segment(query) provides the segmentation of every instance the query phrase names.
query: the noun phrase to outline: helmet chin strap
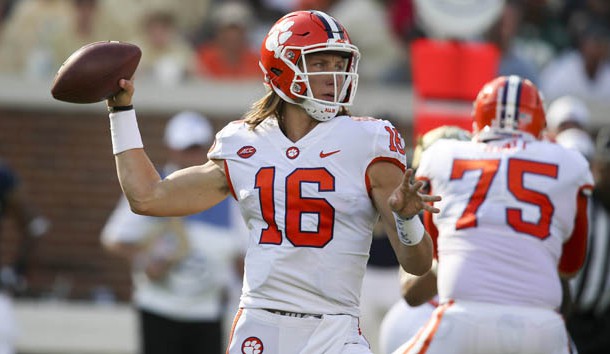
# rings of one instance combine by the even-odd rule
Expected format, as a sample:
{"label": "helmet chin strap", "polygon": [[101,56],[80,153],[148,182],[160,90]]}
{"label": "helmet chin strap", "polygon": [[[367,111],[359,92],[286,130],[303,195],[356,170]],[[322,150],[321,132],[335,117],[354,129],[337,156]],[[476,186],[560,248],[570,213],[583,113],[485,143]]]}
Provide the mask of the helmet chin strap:
{"label": "helmet chin strap", "polygon": [[331,104],[324,104],[310,100],[304,99],[302,103],[298,103],[310,116],[319,121],[323,122],[328,121],[335,117],[338,114],[340,106]]}
{"label": "helmet chin strap", "polygon": [[297,102],[283,93],[281,90],[276,87],[271,82],[271,86],[276,93],[284,100],[287,102],[301,106],[311,117],[319,121],[323,122],[328,121],[335,117],[339,113],[340,105],[329,104],[325,104],[313,101],[314,100],[305,99],[301,102]]}

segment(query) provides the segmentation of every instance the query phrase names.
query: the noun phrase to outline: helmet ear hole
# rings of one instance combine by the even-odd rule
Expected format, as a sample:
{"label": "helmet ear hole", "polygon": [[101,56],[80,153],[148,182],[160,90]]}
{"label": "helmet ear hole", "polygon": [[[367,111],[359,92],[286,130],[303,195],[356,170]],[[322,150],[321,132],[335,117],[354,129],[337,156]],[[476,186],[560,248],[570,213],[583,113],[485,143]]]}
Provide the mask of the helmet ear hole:
{"label": "helmet ear hole", "polygon": [[297,83],[293,83],[291,87],[291,90],[293,93],[301,95],[305,93],[306,89],[306,87],[302,84]]}

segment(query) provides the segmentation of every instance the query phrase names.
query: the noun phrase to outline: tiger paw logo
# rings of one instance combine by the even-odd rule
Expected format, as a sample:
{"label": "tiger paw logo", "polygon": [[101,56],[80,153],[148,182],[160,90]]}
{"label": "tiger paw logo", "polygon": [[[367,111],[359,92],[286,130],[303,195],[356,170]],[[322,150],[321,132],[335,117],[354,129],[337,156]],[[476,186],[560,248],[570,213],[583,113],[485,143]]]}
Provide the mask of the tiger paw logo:
{"label": "tiger paw logo", "polygon": [[264,349],[263,343],[262,342],[259,338],[255,337],[247,337],[242,344],[242,353],[245,354],[262,354]]}
{"label": "tiger paw logo", "polygon": [[274,52],[274,57],[278,59],[280,55],[283,48],[283,44],[294,34],[288,30],[294,25],[294,21],[287,19],[277,24],[272,28],[267,37],[265,44],[266,49],[270,51]]}
{"label": "tiger paw logo", "polygon": [[293,147],[288,148],[286,152],[286,156],[290,159],[294,159],[298,157],[300,153],[300,150],[296,147],[293,146]]}

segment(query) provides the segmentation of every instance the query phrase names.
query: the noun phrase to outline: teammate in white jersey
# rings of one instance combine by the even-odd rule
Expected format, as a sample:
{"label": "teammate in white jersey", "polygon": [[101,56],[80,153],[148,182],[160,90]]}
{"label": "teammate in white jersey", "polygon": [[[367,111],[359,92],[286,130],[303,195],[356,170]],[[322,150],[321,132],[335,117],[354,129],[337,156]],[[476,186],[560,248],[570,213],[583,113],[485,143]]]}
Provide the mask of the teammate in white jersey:
{"label": "teammate in white jersey", "polygon": [[210,163],[181,170],[161,179],[144,151],[131,101],[134,89],[132,80],[120,80],[123,91],[108,101],[113,146],[120,183],[132,209],[141,214],[169,216],[195,213],[217,204],[229,195],[237,200],[250,232],[240,310],[235,318],[228,353],[286,354],[297,353],[370,353],[368,344],[358,329],[359,297],[374,226],[380,216],[399,261],[407,272],[420,275],[429,271],[432,258],[432,242],[416,215],[423,210],[438,212],[431,204],[441,198],[420,193],[423,182],[410,183],[412,169],[405,172],[404,141],[389,121],[349,116],[346,107],[352,103],[357,85],[358,48],[351,44],[346,31],[335,19],[320,11],[298,11],[284,16],[271,29],[261,47],[261,65],[269,91],[246,115],[244,120],[231,123],[217,134],[215,144],[209,152]]}
{"label": "teammate in white jersey", "polygon": [[[473,112],[473,129],[475,134],[472,141],[440,139],[423,152],[417,172],[418,179],[427,181],[430,190],[443,196],[443,201],[438,203],[441,213],[425,216],[434,242],[438,261],[437,284],[441,305],[436,309],[427,325],[395,353],[486,353],[569,353],[569,341],[563,319],[557,311],[561,303],[562,293],[560,277],[569,278],[579,270],[584,260],[587,232],[587,200],[593,181],[587,162],[579,152],[539,139],[546,123],[543,102],[536,87],[529,81],[516,76],[496,78],[483,87],[476,99]],[[430,277],[430,273],[415,280],[424,282]]]}

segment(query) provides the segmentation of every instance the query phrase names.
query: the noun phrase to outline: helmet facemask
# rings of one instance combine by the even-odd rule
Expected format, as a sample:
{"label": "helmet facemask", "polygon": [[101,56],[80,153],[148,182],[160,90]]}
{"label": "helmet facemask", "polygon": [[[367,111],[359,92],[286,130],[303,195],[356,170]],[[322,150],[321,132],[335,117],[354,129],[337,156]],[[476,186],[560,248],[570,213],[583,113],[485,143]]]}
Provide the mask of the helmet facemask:
{"label": "helmet facemask", "polygon": [[[329,43],[299,47],[285,46],[278,57],[295,73],[289,89],[290,93],[302,101],[297,101],[287,96],[278,88],[272,85],[274,89],[284,100],[302,106],[310,116],[319,121],[328,121],[337,115],[341,107],[346,107],[352,105],[356,92],[358,81],[357,71],[360,55],[356,46],[343,42],[333,42],[329,39]],[[344,71],[333,71],[307,72],[307,54],[327,52],[337,53],[349,59]],[[334,81],[334,96],[332,100],[327,100],[314,97],[309,78],[313,76],[332,76]]]}

